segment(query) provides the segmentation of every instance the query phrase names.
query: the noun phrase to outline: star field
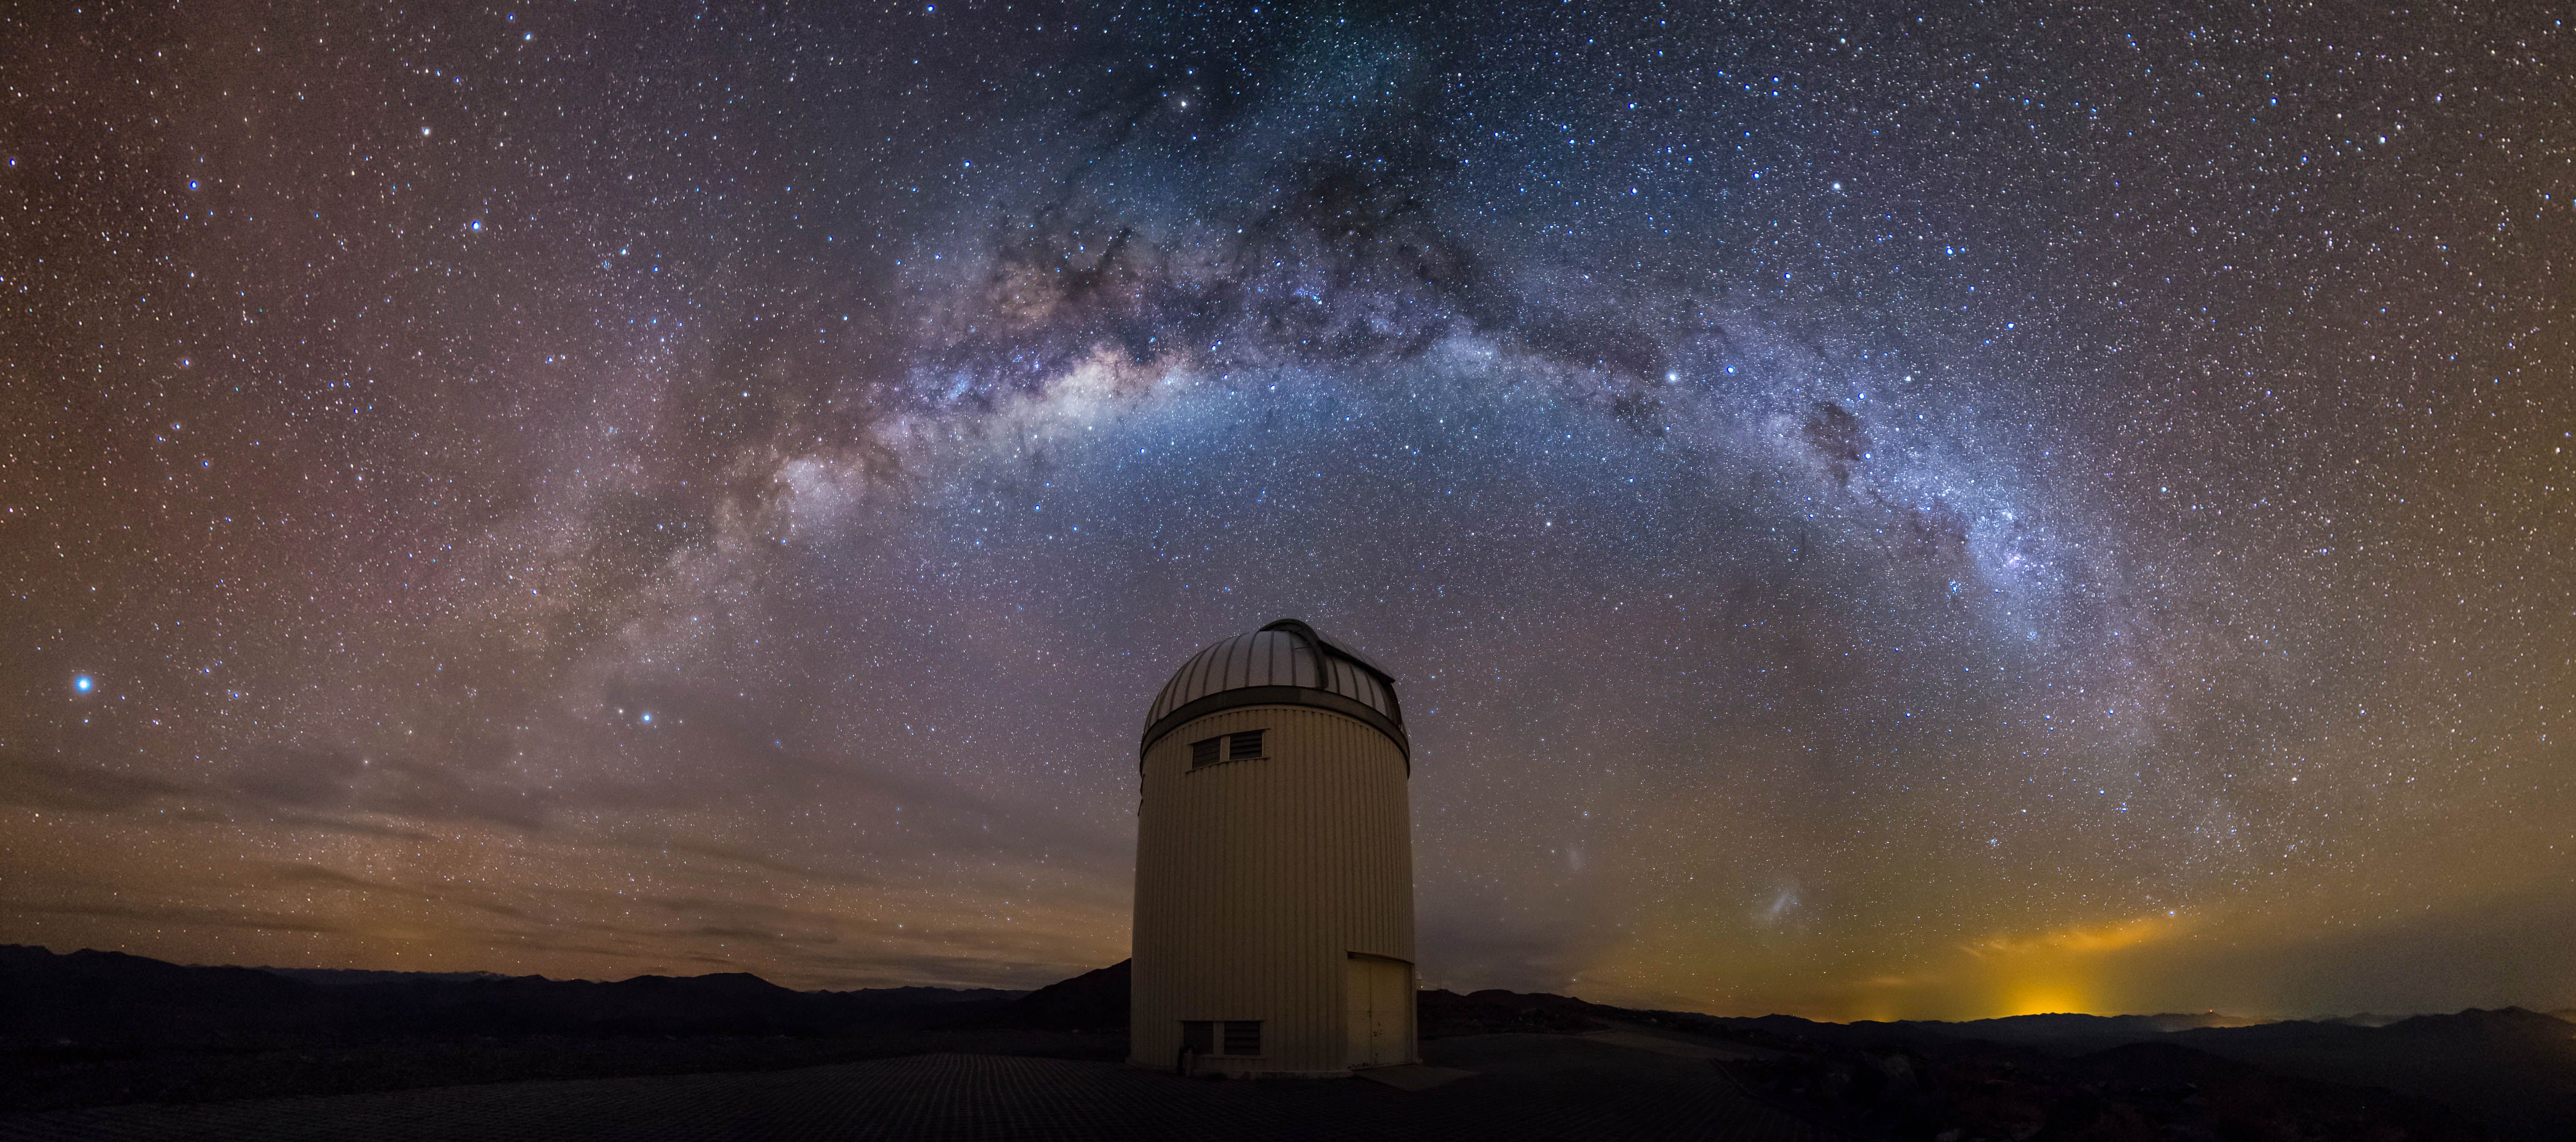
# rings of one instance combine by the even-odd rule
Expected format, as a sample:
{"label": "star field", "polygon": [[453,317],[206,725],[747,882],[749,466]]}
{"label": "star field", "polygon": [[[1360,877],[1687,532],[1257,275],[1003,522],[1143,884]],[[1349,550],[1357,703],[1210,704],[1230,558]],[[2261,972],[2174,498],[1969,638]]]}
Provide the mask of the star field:
{"label": "star field", "polygon": [[2576,1004],[2576,657],[2575,54],[2548,5],[2077,11],[2050,5],[1113,6],[942,3],[810,12],[738,7],[108,5],[6,16],[0,56],[0,939],[210,962],[622,975],[745,969],[794,986],[1037,985],[1126,956],[1138,729],[1165,674],[1206,643],[1293,615],[1349,640],[1396,671],[1417,753],[1412,788],[1424,980],[1714,1011],[1862,1018],[2218,1008],[2249,1015]]}

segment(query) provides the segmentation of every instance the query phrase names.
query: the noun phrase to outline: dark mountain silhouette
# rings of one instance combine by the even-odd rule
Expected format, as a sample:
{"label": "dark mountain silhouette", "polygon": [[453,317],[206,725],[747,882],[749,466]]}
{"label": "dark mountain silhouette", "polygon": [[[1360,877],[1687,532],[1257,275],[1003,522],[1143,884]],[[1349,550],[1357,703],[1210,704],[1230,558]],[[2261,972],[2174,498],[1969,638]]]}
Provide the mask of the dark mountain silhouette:
{"label": "dark mountain silhouette", "polygon": [[1052,984],[1000,1006],[983,1009],[953,1021],[947,1026],[960,1029],[1011,1029],[1072,1032],[1124,1032],[1128,1026],[1131,989],[1130,960]]}
{"label": "dark mountain silhouette", "polygon": [[326,972],[180,965],[115,952],[56,952],[0,944],[0,1111],[140,1101],[227,1099],[277,1094],[317,1094],[528,1078],[768,1069],[944,1049],[1098,1056],[1106,1047],[1014,1031],[964,1041],[936,1029],[960,1016],[1008,1004],[1024,993],[989,989],[899,988],[800,993],[739,972],[683,978],[647,976],[609,983],[467,973]]}
{"label": "dark mountain silhouette", "polygon": [[354,984],[436,980],[454,981],[497,980],[515,978],[498,973],[476,971],[462,972],[412,972],[356,969],[306,968],[262,967],[254,968],[304,982],[326,986]]}
{"label": "dark mountain silhouette", "polygon": [[[469,973],[390,973],[182,966],[124,954],[0,946],[0,1111],[157,1100],[190,1101],[576,1076],[774,1069],[941,1050],[1110,1060],[1124,1057],[1130,964],[1122,962],[1029,993],[921,988],[799,993],[744,973],[589,982]],[[2518,1009],[2411,1017],[2380,1026],[2362,1018],[2254,1024],[2215,1015],[2031,1016],[1982,1021],[1825,1024],[1780,1015],[1749,1019],[1618,1008],[1549,993],[1422,991],[1417,1012],[1427,1054],[1491,1051],[1608,1031],[1602,1042],[1639,1046],[1639,1035],[1668,1037],[1760,1098],[1804,1118],[1860,1137],[1957,1139],[2364,1138],[2385,1142],[2576,1138],[2576,1022]]]}
{"label": "dark mountain silhouette", "polygon": [[[2061,1094],[2119,1078],[2118,1068],[2131,1068],[2128,1082],[2150,1073],[2139,1069],[2159,1059],[2199,1076],[2186,1081],[2205,1088],[2216,1075],[2245,1071],[2236,1089],[2247,1101],[2237,1109],[2252,1116],[2283,1115],[2325,1131],[2318,1137],[2364,1136],[2353,1123],[2314,1118],[2343,1100],[2394,1121],[2415,1122],[2407,1137],[2455,1136],[2459,1130],[2554,1142],[2576,1138],[2576,1025],[2534,1012],[2509,1008],[2405,1018],[2379,1026],[2347,1019],[2155,1029],[2197,1017],[2061,1015],[1953,1023],[1930,1022],[1822,1024],[1785,1016],[1729,1020],[1683,1013],[1646,1013],[1648,1019],[1684,1029],[1736,1034],[1775,1044],[1845,1079],[1791,1075],[1780,1080],[1812,1093],[1876,1090],[1868,1075],[1893,1056],[1916,1060],[1912,1067],[1990,1068],[2020,1076],[2028,1101],[2066,1083]],[[2408,1106],[2439,1105],[2455,1122],[2419,1120]],[[2246,1120],[2247,1137],[2294,1137]]]}
{"label": "dark mountain silhouette", "polygon": [[1416,1021],[1422,1038],[1517,1032],[1534,1033],[1577,1034],[1607,1028],[1604,1016],[1626,1012],[1559,995],[1486,989],[1462,995],[1442,989],[1419,992]]}
{"label": "dark mountain silhouette", "polygon": [[8,1047],[217,1042],[252,1034],[310,1032],[328,1025],[330,1017],[308,1001],[314,986],[257,969],[234,967],[192,967],[110,952],[81,951],[59,956],[41,948],[0,944],[0,1044]]}
{"label": "dark mountain silhouette", "polygon": [[1862,1137],[1978,1139],[2278,1138],[2463,1139],[2502,1138],[2557,1142],[2576,1137],[2576,1024],[2518,1009],[2414,1017],[2379,1026],[2354,1020],[2260,1024],[2215,1013],[2122,1016],[2050,1015],[1974,1021],[1827,1024],[1786,1016],[1743,1018],[1625,1009],[1549,994],[1425,991],[1419,1009],[1424,1038],[1515,1031],[1574,1033],[1620,1025],[1686,1033],[1766,1056],[1725,1065],[1775,1104]]}
{"label": "dark mountain silhouette", "polygon": [[2038,1014],[1955,1022],[1909,1021],[1896,1025],[1999,1042],[2036,1042],[2092,1038],[2131,1039],[2200,1028],[2250,1025],[2258,1021],[2213,1013],[2100,1016],[2080,1014]]}
{"label": "dark mountain silhouette", "polygon": [[[1608,1026],[1594,1011],[1617,1011],[1562,996],[1490,990],[1461,995],[1441,989],[1419,992],[1418,1023],[1423,1038],[1505,1032],[1580,1033]],[[1122,961],[1029,993],[1003,1006],[977,1011],[948,1025],[960,1028],[1007,1028],[1062,1031],[1123,1030],[1128,1026],[1131,961]]]}
{"label": "dark mountain silhouette", "polygon": [[918,1028],[953,1019],[965,1011],[1008,1004],[1022,993],[984,989],[906,988],[800,993],[741,972],[687,977],[644,976],[608,983],[470,974],[352,973],[325,984],[268,969],[186,966],[113,952],[79,951],[64,955],[24,946],[0,946],[0,1046],[167,1046],[235,1044],[278,1036],[440,1034],[513,1035],[820,1035],[865,1028]]}
{"label": "dark mountain silhouette", "polygon": [[2576,1138],[2576,1026],[2554,1017],[2516,1008],[2397,1018],[2370,1016],[2262,1023],[2218,1017],[2049,1015],[1954,1023],[1851,1024],[1832,1031],[1790,1028],[1797,1021],[1774,1017],[1760,1022],[1777,1031],[1846,1043],[1973,1039],[2030,1046],[2055,1057],[2083,1056],[2144,1042],[2176,1046],[2287,1076],[2359,1088],[2376,1088],[2436,1101],[2511,1137],[2560,1140]]}
{"label": "dark mountain silhouette", "polygon": [[2171,1041],[2202,1051],[2296,1075],[2359,1086],[2374,1086],[2435,1099],[2511,1134],[2535,1138],[2576,1139],[2576,1024],[2517,1007],[2412,1017],[2377,1027],[2337,1023],[2286,1022],[2243,1027],[2198,1029],[2174,1034]]}

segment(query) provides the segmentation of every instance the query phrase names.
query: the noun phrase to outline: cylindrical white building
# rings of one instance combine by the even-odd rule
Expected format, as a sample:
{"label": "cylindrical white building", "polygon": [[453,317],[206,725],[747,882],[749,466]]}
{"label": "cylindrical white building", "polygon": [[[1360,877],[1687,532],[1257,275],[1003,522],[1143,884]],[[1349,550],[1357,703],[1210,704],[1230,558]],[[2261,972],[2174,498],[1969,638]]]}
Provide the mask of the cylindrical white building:
{"label": "cylindrical white building", "polygon": [[1408,791],[1410,749],[1390,674],[1300,622],[1287,619],[1207,647],[1181,667],[1154,702],[1139,749],[1142,777],[1133,940],[1130,1063],[1141,1067],[1249,1075],[1341,1075],[1356,1067],[1417,1062],[1414,1021],[1416,984]]}

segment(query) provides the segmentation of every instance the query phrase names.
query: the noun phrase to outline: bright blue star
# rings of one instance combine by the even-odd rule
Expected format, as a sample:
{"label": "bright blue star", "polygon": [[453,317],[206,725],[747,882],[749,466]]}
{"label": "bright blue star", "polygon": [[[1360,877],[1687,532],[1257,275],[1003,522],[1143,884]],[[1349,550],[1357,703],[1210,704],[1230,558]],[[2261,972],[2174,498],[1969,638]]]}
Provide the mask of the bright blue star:
{"label": "bright blue star", "polygon": [[73,681],[74,691],[86,694],[94,688],[94,680],[88,675],[77,675]]}

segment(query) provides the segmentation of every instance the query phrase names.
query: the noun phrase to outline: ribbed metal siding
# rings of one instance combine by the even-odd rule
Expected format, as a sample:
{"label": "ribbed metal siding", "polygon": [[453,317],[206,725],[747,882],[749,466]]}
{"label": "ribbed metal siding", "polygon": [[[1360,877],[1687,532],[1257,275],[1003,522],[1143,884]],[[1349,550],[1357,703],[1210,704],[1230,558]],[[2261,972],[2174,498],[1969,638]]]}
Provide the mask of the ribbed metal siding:
{"label": "ribbed metal siding", "polygon": [[[1346,960],[1353,951],[1413,962],[1414,950],[1409,807],[1404,760],[1386,736],[1347,716],[1306,707],[1248,707],[1199,718],[1159,741],[1143,760],[1134,933],[1131,1062],[1168,1069],[1179,1051],[1179,1021],[1187,1019],[1263,1019],[1266,1053],[1257,1060],[1208,1059],[1206,1064],[1232,1070],[1311,1074],[1342,1072],[1348,1064]],[[1265,729],[1268,757],[1189,769],[1188,743],[1214,735]]]}

